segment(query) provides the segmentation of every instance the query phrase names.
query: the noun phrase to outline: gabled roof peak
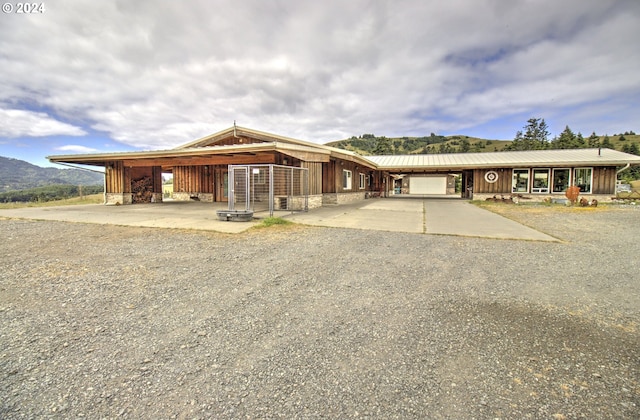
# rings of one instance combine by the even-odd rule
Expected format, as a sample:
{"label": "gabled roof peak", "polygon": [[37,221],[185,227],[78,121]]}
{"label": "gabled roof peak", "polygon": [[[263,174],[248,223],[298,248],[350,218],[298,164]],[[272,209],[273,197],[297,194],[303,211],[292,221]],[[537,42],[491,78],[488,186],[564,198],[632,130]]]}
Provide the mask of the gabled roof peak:
{"label": "gabled roof peak", "polygon": [[230,138],[235,138],[239,139],[244,138],[249,138],[264,142],[281,142],[306,146],[319,147],[324,148],[325,146],[315,143],[300,140],[265,132],[235,125],[218,132],[177,147],[176,149],[181,149],[202,147],[215,146],[217,142]]}

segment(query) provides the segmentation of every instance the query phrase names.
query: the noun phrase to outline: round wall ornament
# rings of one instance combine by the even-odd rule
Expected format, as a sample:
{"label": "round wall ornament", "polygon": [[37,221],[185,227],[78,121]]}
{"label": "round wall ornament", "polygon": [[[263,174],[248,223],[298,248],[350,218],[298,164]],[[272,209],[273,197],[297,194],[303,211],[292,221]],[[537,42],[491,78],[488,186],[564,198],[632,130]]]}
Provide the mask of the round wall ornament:
{"label": "round wall ornament", "polygon": [[497,172],[495,171],[489,171],[485,173],[484,177],[486,182],[490,183],[494,183],[497,182],[499,176]]}

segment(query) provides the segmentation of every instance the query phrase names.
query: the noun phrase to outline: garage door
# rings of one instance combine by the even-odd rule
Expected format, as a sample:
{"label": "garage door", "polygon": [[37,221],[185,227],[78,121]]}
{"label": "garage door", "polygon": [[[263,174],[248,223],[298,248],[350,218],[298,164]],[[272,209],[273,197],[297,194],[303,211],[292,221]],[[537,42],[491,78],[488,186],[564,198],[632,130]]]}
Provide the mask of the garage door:
{"label": "garage door", "polygon": [[410,177],[410,185],[409,194],[440,194],[445,195],[447,190],[447,177]]}

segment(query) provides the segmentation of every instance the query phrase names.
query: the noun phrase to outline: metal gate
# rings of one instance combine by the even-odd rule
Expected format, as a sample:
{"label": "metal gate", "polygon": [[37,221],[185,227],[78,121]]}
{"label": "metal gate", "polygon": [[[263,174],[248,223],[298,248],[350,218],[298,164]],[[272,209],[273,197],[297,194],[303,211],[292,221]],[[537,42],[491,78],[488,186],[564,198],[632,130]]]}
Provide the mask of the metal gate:
{"label": "metal gate", "polygon": [[308,169],[304,168],[276,165],[229,165],[228,170],[229,193],[228,200],[230,211],[250,211],[257,212],[268,211],[271,217],[275,211],[308,211]]}

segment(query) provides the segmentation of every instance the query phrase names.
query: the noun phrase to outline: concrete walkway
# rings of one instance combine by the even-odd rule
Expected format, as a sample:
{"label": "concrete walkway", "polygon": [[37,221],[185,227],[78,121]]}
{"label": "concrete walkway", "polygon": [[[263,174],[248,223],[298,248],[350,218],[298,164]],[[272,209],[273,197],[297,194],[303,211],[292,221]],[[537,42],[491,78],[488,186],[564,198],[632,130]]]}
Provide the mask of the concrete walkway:
{"label": "concrete walkway", "polygon": [[287,219],[303,224],[322,226],[419,233],[524,240],[558,242],[558,239],[486,210],[477,207],[467,201],[459,199],[442,199],[426,198],[404,199],[389,198],[367,200],[346,205],[328,206],[305,213],[297,213],[287,216]]}
{"label": "concrete walkway", "polygon": [[161,203],[129,205],[120,206],[96,204],[49,207],[34,207],[14,209],[0,209],[0,217],[48,220],[130,226],[203,230],[227,233],[240,233],[259,223],[258,221],[246,222],[232,222],[220,221],[217,217],[216,210],[229,208],[227,203],[215,203],[171,201]]}
{"label": "concrete walkway", "polygon": [[[282,217],[300,224],[318,226],[429,234],[452,235],[505,239],[544,241],[558,241],[557,239],[459,199],[400,199],[388,198],[366,200],[350,204],[328,206],[300,213],[276,212],[275,216]],[[0,209],[0,217],[105,224],[128,226],[205,230],[227,233],[241,233],[260,222],[256,220],[249,222],[233,222],[221,221],[217,218],[216,210],[228,208],[226,203],[174,202],[120,206],[86,205],[51,207],[35,207],[15,209]],[[260,218],[269,216],[267,212],[255,214]]]}

